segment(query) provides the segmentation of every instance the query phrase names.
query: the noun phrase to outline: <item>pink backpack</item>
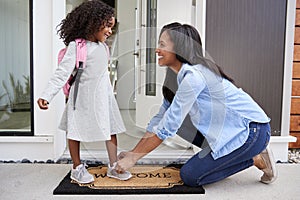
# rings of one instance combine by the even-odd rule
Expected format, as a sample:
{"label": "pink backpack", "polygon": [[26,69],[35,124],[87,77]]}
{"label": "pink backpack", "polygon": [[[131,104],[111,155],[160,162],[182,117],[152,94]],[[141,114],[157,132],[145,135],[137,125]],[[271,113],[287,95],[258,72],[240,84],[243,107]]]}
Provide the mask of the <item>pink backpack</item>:
{"label": "pink backpack", "polygon": [[[74,71],[73,71],[68,80],[63,87],[63,91],[66,97],[66,102],[67,102],[70,90],[71,87],[73,83],[75,84],[74,91],[73,105],[73,109],[75,110],[75,106],[78,90],[78,88],[79,80],[84,68],[86,67],[86,62],[87,54],[86,41],[85,39],[79,38],[80,39],[75,39],[76,47],[76,62]],[[67,48],[66,46],[65,48],[61,49],[58,54],[58,64],[61,62],[66,52]],[[104,44],[106,48],[108,59],[108,61],[110,57],[109,48],[104,42]]]}
{"label": "pink backpack", "polygon": [[[73,83],[75,82],[74,94],[73,103],[73,108],[75,111],[75,107],[78,90],[79,79],[85,67],[86,63],[87,51],[86,47],[86,43],[85,39],[84,39],[78,38],[80,39],[75,39],[76,45],[76,59],[75,68],[70,76],[68,80],[63,87],[63,91],[66,97],[66,103],[68,100],[70,89]],[[59,51],[58,58],[58,64],[61,62],[66,52],[67,48],[67,46]]]}
{"label": "pink backpack", "polygon": [[[76,60],[75,69],[71,75],[70,76],[68,80],[63,87],[63,91],[66,97],[70,96],[69,95],[71,85],[73,84],[76,79],[80,68],[82,70],[80,70],[81,72],[85,67],[86,59],[87,55],[86,42],[84,39],[77,39],[75,40],[76,44]],[[61,49],[58,54],[58,65],[61,62],[66,52],[67,48],[68,47]],[[79,74],[80,76],[82,72]]]}

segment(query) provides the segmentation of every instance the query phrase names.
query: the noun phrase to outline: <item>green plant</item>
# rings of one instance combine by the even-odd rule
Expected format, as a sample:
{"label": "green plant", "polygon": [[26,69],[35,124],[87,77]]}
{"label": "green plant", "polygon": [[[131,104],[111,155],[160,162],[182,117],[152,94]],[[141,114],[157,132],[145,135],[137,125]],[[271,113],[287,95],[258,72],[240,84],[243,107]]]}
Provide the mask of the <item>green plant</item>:
{"label": "green plant", "polygon": [[[2,106],[1,104],[0,106],[0,112],[2,110],[6,110],[7,109],[7,105]],[[1,99],[7,95],[8,94],[2,94],[1,96],[0,94],[0,101],[1,103]]]}
{"label": "green plant", "polygon": [[29,106],[30,100],[30,81],[29,76],[23,76],[23,77],[25,80],[25,87],[22,85],[21,84],[19,80],[16,81],[12,73],[10,73],[9,76],[10,84],[13,92],[11,93],[8,87],[5,82],[6,81],[2,81],[3,88],[5,89],[6,94],[3,94],[8,96],[9,103],[7,104],[13,109],[17,108],[20,105],[28,104]]}

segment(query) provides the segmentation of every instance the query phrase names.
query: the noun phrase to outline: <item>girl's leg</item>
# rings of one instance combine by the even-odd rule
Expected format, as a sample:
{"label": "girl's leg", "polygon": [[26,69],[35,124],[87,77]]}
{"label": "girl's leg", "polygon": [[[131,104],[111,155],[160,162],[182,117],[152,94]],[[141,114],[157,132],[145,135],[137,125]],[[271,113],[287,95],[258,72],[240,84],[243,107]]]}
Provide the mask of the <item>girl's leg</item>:
{"label": "girl's leg", "polygon": [[113,163],[117,161],[117,139],[116,135],[111,135],[111,140],[107,140],[106,142],[106,146],[108,154],[108,155],[110,166],[113,166]]}
{"label": "girl's leg", "polygon": [[73,163],[73,169],[71,170],[71,174],[70,178],[73,180],[77,181],[79,183],[89,183],[94,181],[94,177],[88,172],[85,166],[85,164],[81,164],[80,157],[80,143],[81,142],[69,139],[68,138],[69,148],[70,153]]}
{"label": "girl's leg", "polygon": [[71,158],[73,162],[73,169],[74,169],[79,165],[81,164],[80,157],[80,142],[78,141],[73,140],[69,139],[68,138],[69,149],[69,153],[70,151]]}
{"label": "girl's leg", "polygon": [[269,124],[254,124],[255,127],[250,127],[250,133],[248,138],[244,145],[238,149],[227,155],[215,160],[213,158],[210,151],[203,150],[197,154],[192,157],[181,169],[181,177],[185,184],[192,186],[202,185],[215,182],[223,179],[232,175],[249,167],[253,165],[253,157],[260,153],[260,152],[264,150],[269,142],[270,134],[270,129]]}
{"label": "girl's leg", "polygon": [[114,178],[120,180],[127,180],[131,178],[132,176],[130,172],[128,171],[123,172],[125,173],[119,173],[115,170],[115,166],[118,158],[117,157],[117,139],[116,135],[111,135],[111,140],[106,141],[106,146],[108,154],[109,160],[109,166],[107,172],[107,176],[111,178]]}

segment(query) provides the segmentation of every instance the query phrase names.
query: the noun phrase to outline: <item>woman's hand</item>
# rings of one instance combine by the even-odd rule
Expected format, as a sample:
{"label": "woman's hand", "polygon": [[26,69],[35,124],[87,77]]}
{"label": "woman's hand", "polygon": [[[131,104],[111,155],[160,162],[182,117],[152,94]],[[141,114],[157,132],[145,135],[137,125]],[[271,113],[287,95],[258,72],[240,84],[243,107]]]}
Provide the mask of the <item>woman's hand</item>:
{"label": "woman's hand", "polygon": [[37,101],[38,105],[40,108],[40,109],[47,110],[48,108],[48,106],[49,102],[43,99],[39,98]]}
{"label": "woman's hand", "polygon": [[118,156],[119,161],[118,161],[115,169],[116,169],[118,173],[122,173],[126,171],[130,168],[133,167],[138,160],[159,146],[162,142],[162,140],[156,136],[156,134],[148,132],[147,131],[143,137],[134,148],[133,150],[126,152],[121,152]]}
{"label": "woman's hand", "polygon": [[130,168],[134,166],[138,159],[138,158],[133,152],[129,151],[130,152],[121,152],[118,156],[118,160],[117,164],[115,168],[118,173],[124,173],[126,171]]}

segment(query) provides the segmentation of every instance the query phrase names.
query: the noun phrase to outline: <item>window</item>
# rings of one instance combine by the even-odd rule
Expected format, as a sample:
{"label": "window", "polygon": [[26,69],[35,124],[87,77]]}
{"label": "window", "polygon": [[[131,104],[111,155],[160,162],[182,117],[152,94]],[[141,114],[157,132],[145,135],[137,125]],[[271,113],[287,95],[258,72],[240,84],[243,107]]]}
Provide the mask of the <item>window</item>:
{"label": "window", "polygon": [[31,101],[32,93],[31,87],[32,83],[31,73],[32,53],[31,43],[32,23],[32,0],[0,0],[0,24],[1,28],[0,37],[0,58],[1,62],[0,85],[1,83],[0,92],[0,135],[32,135],[33,133],[32,128],[33,118],[31,109],[32,105]]}
{"label": "window", "polygon": [[156,34],[157,18],[157,0],[147,0],[147,33],[146,39],[147,37],[146,60],[146,95],[152,96],[156,96],[156,54],[154,49],[155,49],[157,42]]}

